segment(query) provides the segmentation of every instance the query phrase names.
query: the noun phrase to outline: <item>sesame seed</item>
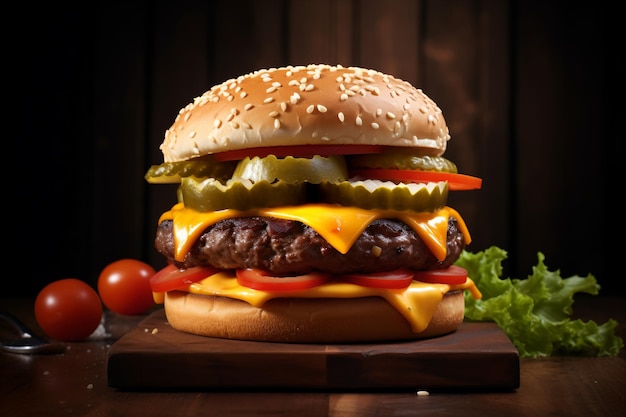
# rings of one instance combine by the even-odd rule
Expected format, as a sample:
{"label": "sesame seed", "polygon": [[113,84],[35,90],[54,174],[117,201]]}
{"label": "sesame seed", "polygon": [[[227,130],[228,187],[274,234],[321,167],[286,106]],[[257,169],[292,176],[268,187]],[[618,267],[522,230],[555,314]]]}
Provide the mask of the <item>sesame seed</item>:
{"label": "sesame seed", "polygon": [[279,129],[281,127],[281,123],[280,123],[279,119],[274,119],[274,127],[275,129]]}
{"label": "sesame seed", "polygon": [[327,112],[327,107],[324,106],[320,104],[317,105],[317,109],[320,113],[324,113]]}
{"label": "sesame seed", "polygon": [[382,113],[382,109],[378,108],[376,111],[376,116],[380,116]]}
{"label": "sesame seed", "polygon": [[248,95],[247,92],[244,91],[240,93],[240,98],[244,98]]}
{"label": "sesame seed", "polygon": [[293,104],[297,104],[297,103],[300,99],[301,98],[299,94],[297,93],[293,93],[290,98],[290,102]]}
{"label": "sesame seed", "polygon": [[279,116],[279,112],[277,111],[273,111],[269,113],[269,116],[275,118]]}
{"label": "sesame seed", "polygon": [[343,123],[345,121],[345,117],[343,112],[339,112],[338,115],[338,119]]}
{"label": "sesame seed", "polygon": [[374,129],[378,129],[380,127],[378,123],[374,122],[373,123],[372,121],[371,126]]}
{"label": "sesame seed", "polygon": [[235,129],[238,129],[239,127],[239,123],[235,121],[231,121],[233,122],[230,122],[231,127]]}
{"label": "sesame seed", "polygon": [[270,103],[274,101],[274,98],[273,97],[270,97],[266,98],[263,102],[266,104]]}
{"label": "sesame seed", "polygon": [[315,108],[315,106],[313,105],[309,105],[306,110],[306,111],[308,114],[312,114]]}
{"label": "sesame seed", "polygon": [[266,89],[266,93],[272,93],[276,91],[277,89],[277,87],[273,86],[271,87],[270,87]]}
{"label": "sesame seed", "polygon": [[188,121],[191,116],[191,113],[189,112],[185,114],[184,119],[185,122]]}
{"label": "sesame seed", "polygon": [[346,101],[348,99],[348,95],[344,93],[342,95],[341,93],[340,100],[342,101]]}
{"label": "sesame seed", "polygon": [[395,119],[396,117],[396,115],[395,114],[391,112],[387,112],[386,115],[387,118],[391,119]]}
{"label": "sesame seed", "polygon": [[362,120],[360,116],[357,116],[356,119],[356,123],[358,126],[362,126]]}
{"label": "sesame seed", "polygon": [[281,102],[280,105],[281,111],[285,112],[287,109],[287,103],[285,102]]}
{"label": "sesame seed", "polygon": [[194,131],[193,131],[189,133],[189,137],[192,138],[194,138],[196,136],[196,132]]}
{"label": "sesame seed", "polygon": [[253,108],[254,107],[251,103],[247,103],[244,107],[244,110],[248,111],[249,110]]}
{"label": "sesame seed", "polygon": [[426,107],[422,106],[419,109],[420,112],[424,114],[426,114],[428,111]]}
{"label": "sesame seed", "polygon": [[251,129],[252,127],[249,123],[245,122],[243,122],[243,127],[246,129]]}
{"label": "sesame seed", "polygon": [[213,123],[214,128],[218,128],[220,127],[222,123],[221,120],[217,119],[215,119],[215,121]]}
{"label": "sesame seed", "polygon": [[228,122],[232,121],[235,116],[233,113],[230,113],[226,119],[227,123]]}

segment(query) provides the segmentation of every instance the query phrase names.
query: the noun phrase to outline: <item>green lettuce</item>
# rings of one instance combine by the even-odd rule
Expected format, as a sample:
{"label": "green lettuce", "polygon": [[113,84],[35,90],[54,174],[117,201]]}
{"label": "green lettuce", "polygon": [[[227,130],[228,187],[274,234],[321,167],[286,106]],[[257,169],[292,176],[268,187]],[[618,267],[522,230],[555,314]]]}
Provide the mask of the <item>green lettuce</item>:
{"label": "green lettuce", "polygon": [[545,256],[539,251],[538,256],[538,263],[532,270],[532,274],[526,279],[502,279],[502,261],[507,258],[507,252],[497,247],[491,247],[483,251],[475,253],[464,251],[456,264],[466,269],[482,294],[482,299],[475,300],[468,291],[465,295],[465,318],[470,321],[492,321],[497,323],[507,335],[516,347],[521,357],[537,357],[570,355],[591,356],[616,356],[624,345],[623,340],[614,333],[618,323],[612,319],[601,325],[592,321],[570,320],[575,293],[598,294],[600,288],[594,276],[590,274],[585,277],[577,276],[561,278],[559,271],[549,271],[544,262]]}

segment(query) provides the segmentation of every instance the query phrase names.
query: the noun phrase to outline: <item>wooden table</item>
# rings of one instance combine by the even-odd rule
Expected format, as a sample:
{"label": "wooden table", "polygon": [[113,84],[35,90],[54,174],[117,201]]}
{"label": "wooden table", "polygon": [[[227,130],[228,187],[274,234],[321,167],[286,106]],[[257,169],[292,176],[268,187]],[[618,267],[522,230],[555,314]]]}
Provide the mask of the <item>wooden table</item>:
{"label": "wooden table", "polygon": [[[507,392],[431,392],[426,396],[418,396],[416,392],[311,392],[258,390],[232,391],[207,390],[150,392],[116,390],[107,384],[106,360],[111,344],[138,324],[144,317],[125,317],[107,313],[106,322],[109,335],[79,343],[70,343],[67,352],[61,355],[20,355],[0,352],[0,416],[144,416],[202,415],[229,416],[399,416],[419,414],[449,416],[541,416],[545,415],[582,416],[622,416],[626,407],[626,349],[622,349],[618,357],[599,358],[558,357],[521,360],[521,383],[519,389]],[[612,317],[620,323],[617,333],[626,339],[626,297],[582,296],[574,304],[575,315],[586,320],[592,319],[601,323]],[[11,312],[38,331],[32,308],[33,299],[0,299],[0,308]],[[6,338],[9,333],[8,327],[0,324],[0,338]]]}

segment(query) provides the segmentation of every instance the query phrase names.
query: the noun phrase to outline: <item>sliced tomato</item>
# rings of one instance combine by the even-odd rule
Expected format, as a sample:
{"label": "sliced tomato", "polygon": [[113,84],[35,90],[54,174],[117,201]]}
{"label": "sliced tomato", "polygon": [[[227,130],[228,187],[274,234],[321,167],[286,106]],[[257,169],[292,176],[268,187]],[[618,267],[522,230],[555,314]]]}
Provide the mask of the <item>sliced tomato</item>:
{"label": "sliced tomato", "polygon": [[218,268],[198,267],[193,267],[182,270],[172,264],[170,264],[163,268],[150,278],[150,285],[153,292],[165,292],[175,290],[186,286],[206,278],[220,271]]}
{"label": "sliced tomato", "polygon": [[295,276],[270,276],[267,272],[257,269],[249,268],[247,269],[239,269],[236,271],[237,281],[240,285],[254,289],[268,291],[288,291],[309,289],[323,284],[330,280],[331,275],[319,272],[313,272],[308,274]]}
{"label": "sliced tomato", "polygon": [[378,288],[395,289],[399,289],[408,287],[413,279],[414,275],[413,271],[405,270],[396,270],[394,271],[368,274],[352,274],[344,276],[343,280],[357,285]]}
{"label": "sliced tomato", "polygon": [[430,171],[387,169],[382,169],[367,168],[363,169],[350,170],[350,175],[371,179],[420,183],[447,181],[449,190],[469,190],[480,189],[482,185],[482,180],[483,179],[463,174],[442,172]]}
{"label": "sliced tomato", "polygon": [[467,270],[461,267],[453,265],[445,269],[420,271],[414,271],[414,280],[430,283],[455,284],[462,284],[466,282],[467,276]]}
{"label": "sliced tomato", "polygon": [[264,147],[226,151],[214,155],[215,160],[220,161],[242,160],[246,157],[263,157],[271,155],[281,158],[289,156],[306,158],[310,158],[316,155],[326,157],[332,155],[380,153],[383,149],[383,145],[373,145],[295,145],[293,146],[280,146]]}

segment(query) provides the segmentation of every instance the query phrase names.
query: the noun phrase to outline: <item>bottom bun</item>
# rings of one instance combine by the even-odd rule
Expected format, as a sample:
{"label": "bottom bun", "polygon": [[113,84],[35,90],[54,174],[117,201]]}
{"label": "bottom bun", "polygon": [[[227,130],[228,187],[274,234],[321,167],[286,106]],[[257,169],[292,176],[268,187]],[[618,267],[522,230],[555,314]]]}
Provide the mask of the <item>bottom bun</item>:
{"label": "bottom bun", "polygon": [[173,328],[184,332],[211,337],[242,340],[291,343],[347,343],[423,339],[443,335],[455,331],[464,320],[464,291],[453,291],[446,294],[438,305],[427,328],[418,333],[413,332],[405,318],[382,298],[376,297],[345,299],[273,299],[265,303],[262,308],[255,307],[243,301],[223,297],[199,295],[180,291],[173,291],[165,293],[164,308],[168,322]]}

